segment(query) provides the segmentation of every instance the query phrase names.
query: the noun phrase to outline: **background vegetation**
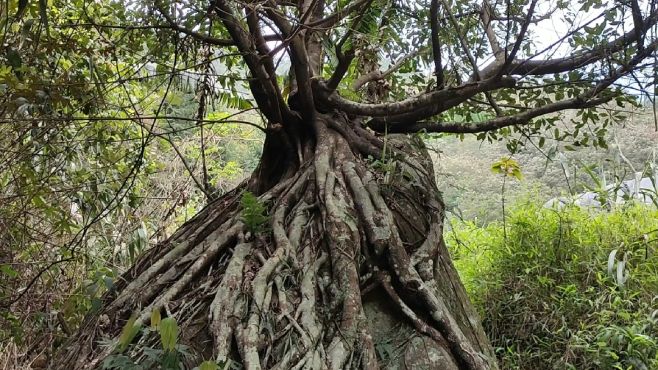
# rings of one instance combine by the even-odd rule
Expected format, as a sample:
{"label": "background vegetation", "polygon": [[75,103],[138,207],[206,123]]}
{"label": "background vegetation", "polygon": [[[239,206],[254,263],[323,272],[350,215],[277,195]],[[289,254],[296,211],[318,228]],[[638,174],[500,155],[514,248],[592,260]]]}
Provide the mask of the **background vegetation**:
{"label": "background vegetation", "polygon": [[448,234],[449,244],[466,287],[482,315],[485,327],[497,351],[504,369],[654,369],[658,367],[658,311],[656,307],[658,288],[658,211],[652,207],[629,204],[606,213],[571,207],[560,210],[542,208],[535,201],[527,200],[517,204],[507,220],[507,232],[499,221],[480,228],[471,221],[457,222]]}

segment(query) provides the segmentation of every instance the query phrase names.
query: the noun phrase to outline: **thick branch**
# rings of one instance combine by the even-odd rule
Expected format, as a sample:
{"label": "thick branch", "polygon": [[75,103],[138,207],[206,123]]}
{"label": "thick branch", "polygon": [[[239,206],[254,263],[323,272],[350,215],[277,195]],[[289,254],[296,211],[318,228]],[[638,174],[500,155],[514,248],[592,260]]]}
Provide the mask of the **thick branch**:
{"label": "thick branch", "polygon": [[[316,76],[321,75],[324,55],[322,40],[325,36],[325,31],[323,30],[306,29],[302,32],[305,40],[309,61],[310,68],[312,76]],[[306,22],[307,20],[314,21],[321,19],[323,16],[326,5],[326,0],[306,0],[302,6],[302,22]]]}
{"label": "thick branch", "polygon": [[361,76],[354,81],[352,85],[352,90],[358,90],[362,88],[367,83],[381,80],[387,77],[399,69],[409,60],[414,58],[419,55],[424,54],[427,50],[427,48],[422,48],[414,51],[401,57],[389,68],[385,71],[376,70]]}
{"label": "thick branch", "polygon": [[[638,36],[644,35],[642,30],[634,29],[616,39],[606,43],[601,44],[597,47],[588,51],[574,53],[566,57],[543,60],[517,60],[511,61],[507,69],[509,74],[520,75],[542,75],[566,72],[586,66],[597,62],[613,53],[618,52],[622,50],[637,40]],[[494,61],[481,72],[480,77],[487,78],[496,74],[500,65],[499,62]],[[658,9],[643,21],[645,31],[658,23]]]}
{"label": "thick branch", "polygon": [[416,132],[451,133],[477,133],[491,131],[506,127],[529,123],[531,119],[547,114],[569,109],[577,109],[591,107],[607,102],[612,98],[608,97],[588,101],[578,98],[562,101],[546,105],[520,113],[508,116],[498,117],[488,121],[480,122],[419,122],[409,125],[392,125],[386,128],[381,124],[371,126],[374,130],[383,132],[385,130],[390,133],[411,133]]}
{"label": "thick branch", "polygon": [[644,23],[639,4],[637,0],[630,0],[633,21],[634,23],[634,29],[637,30],[636,35],[637,46],[639,50],[642,50],[644,46],[644,34],[645,30]]}
{"label": "thick branch", "polygon": [[636,54],[629,63],[620,67],[611,73],[611,75],[601,81],[586,92],[576,98],[552,103],[509,116],[500,117],[484,122],[470,122],[466,123],[446,122],[417,122],[407,125],[394,123],[387,126],[384,122],[372,120],[368,125],[376,131],[394,133],[406,133],[423,131],[449,133],[475,133],[491,131],[501,128],[529,123],[531,119],[547,114],[569,109],[580,109],[592,107],[602,104],[611,100],[613,96],[598,96],[616,81],[629,73],[645,59],[653,54],[658,46],[658,39]]}
{"label": "thick branch", "polygon": [[283,14],[276,10],[276,4],[270,1],[270,6],[265,8],[267,14],[281,32],[290,42],[290,56],[295,74],[299,97],[302,102],[302,113],[308,122],[312,122],[315,111],[315,107],[310,82],[309,60],[307,55],[305,43],[300,34],[295,31]]}
{"label": "thick branch", "polygon": [[494,56],[495,60],[502,62],[504,56],[504,52],[498,42],[492,23],[493,15],[493,9],[489,1],[485,0],[483,3],[481,12],[480,13],[480,18],[482,22],[483,26]]}
{"label": "thick branch", "polygon": [[309,28],[321,28],[325,29],[329,28],[333,26],[341,20],[345,18],[350,14],[356,11],[360,11],[362,7],[372,0],[360,0],[349,5],[327,16],[322,19],[304,25],[304,27]]}
{"label": "thick branch", "polygon": [[286,122],[293,121],[294,117],[285,103],[278,85],[272,82],[272,78],[265,69],[258,54],[257,49],[249,34],[243,28],[231,9],[226,0],[218,0],[214,2],[216,11],[235,43],[239,50],[243,53],[243,57],[250,71],[258,83],[250,82],[250,87],[258,105],[266,116],[272,121],[281,123]]}
{"label": "thick branch", "polygon": [[502,66],[498,72],[498,75],[502,75],[506,72],[512,61],[514,61],[518,52],[519,51],[524,38],[531,21],[537,1],[538,0],[533,0],[529,7],[528,13],[525,20],[522,24],[519,33],[511,51],[510,54],[505,56],[505,60]]}
{"label": "thick branch", "polygon": [[[355,52],[354,47],[350,47],[350,49],[344,52],[343,47],[347,41],[351,38],[353,33],[357,29],[363,18],[365,13],[361,12],[356,18],[351,26],[336,45],[335,49],[338,61],[338,64],[327,85],[330,90],[335,90],[348,71],[349,67],[355,56]],[[370,0],[363,6],[368,7],[373,2]]]}
{"label": "thick branch", "polygon": [[490,79],[485,81],[462,85],[457,87],[422,94],[409,99],[396,102],[375,104],[369,104],[356,102],[348,100],[335,93],[326,94],[331,91],[324,84],[320,85],[321,89],[321,97],[328,105],[342,110],[347,113],[364,116],[381,117],[393,115],[400,115],[413,112],[427,108],[429,116],[436,114],[445,109],[446,106],[453,106],[462,102],[479,93],[505,87],[512,87],[516,84],[513,78],[506,77],[499,79]]}

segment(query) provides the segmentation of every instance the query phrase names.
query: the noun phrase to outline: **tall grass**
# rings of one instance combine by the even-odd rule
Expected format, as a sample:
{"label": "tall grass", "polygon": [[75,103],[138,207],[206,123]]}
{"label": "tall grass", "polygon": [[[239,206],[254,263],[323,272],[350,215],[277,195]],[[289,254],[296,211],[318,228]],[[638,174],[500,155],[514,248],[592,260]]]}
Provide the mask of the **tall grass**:
{"label": "tall grass", "polygon": [[658,210],[641,205],[628,205],[609,212],[599,212],[572,207],[559,210],[545,209],[531,202],[522,202],[507,217],[507,238],[500,223],[481,227],[469,222],[458,222],[446,233],[447,241],[469,294],[481,313],[485,327],[497,351],[503,369],[658,369],[658,253]]}

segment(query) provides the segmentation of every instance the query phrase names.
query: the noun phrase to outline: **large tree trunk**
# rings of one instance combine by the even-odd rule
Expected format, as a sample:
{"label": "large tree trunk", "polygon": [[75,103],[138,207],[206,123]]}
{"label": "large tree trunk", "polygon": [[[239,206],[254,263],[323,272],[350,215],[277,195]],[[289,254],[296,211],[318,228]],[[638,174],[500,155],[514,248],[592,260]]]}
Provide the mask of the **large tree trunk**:
{"label": "large tree trunk", "polygon": [[[153,310],[175,317],[181,328],[180,342],[191,347],[198,358],[188,364],[190,368],[205,359],[236,360],[247,369],[497,369],[494,354],[455,270],[442,239],[444,209],[435,183],[431,161],[420,140],[403,136],[377,137],[342,113],[317,113],[311,129],[279,141],[276,134],[268,135],[261,164],[250,181],[211,204],[164,243],[150,250],[116,284],[116,289],[105,295],[103,309],[88,316],[78,333],[52,363],[55,369],[85,369],[98,367],[113,349],[97,344],[102,337],[117,337],[131,314],[137,313],[137,321],[147,325]],[[242,216],[240,199],[242,190],[254,191],[269,210],[268,226],[250,233]],[[133,340],[142,343],[155,343],[155,334],[143,333]],[[141,355],[137,349],[130,354],[135,358]]]}

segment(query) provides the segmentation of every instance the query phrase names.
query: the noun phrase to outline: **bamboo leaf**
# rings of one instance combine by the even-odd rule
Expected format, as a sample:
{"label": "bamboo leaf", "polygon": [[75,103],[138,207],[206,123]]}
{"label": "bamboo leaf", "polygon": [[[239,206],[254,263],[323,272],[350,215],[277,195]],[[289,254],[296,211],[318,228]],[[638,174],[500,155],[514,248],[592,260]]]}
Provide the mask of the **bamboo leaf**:
{"label": "bamboo leaf", "polygon": [[176,345],[179,329],[175,319],[170,317],[167,317],[160,322],[160,334],[162,346],[165,351],[173,351]]}
{"label": "bamboo leaf", "polygon": [[618,250],[617,249],[613,249],[615,250],[611,251],[608,257],[607,272],[609,276],[613,277],[613,270],[615,262],[616,254]]}
{"label": "bamboo leaf", "polygon": [[126,323],[123,328],[121,334],[119,338],[118,349],[120,353],[124,351],[132,341],[141,328],[141,324],[136,324],[137,314],[133,313],[130,318]]}
{"label": "bamboo leaf", "polygon": [[151,314],[150,325],[151,323],[151,328],[154,330],[156,330],[160,324],[161,320],[161,314],[159,310],[160,309],[154,309]]}

